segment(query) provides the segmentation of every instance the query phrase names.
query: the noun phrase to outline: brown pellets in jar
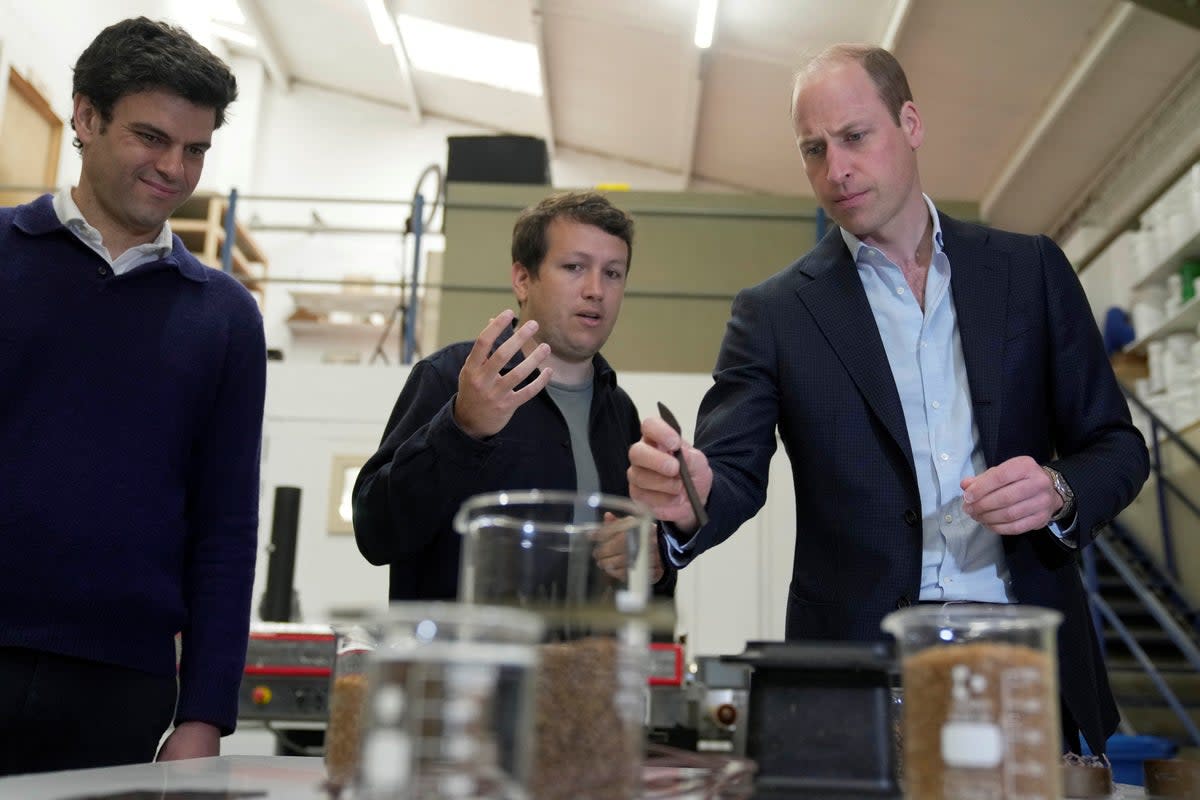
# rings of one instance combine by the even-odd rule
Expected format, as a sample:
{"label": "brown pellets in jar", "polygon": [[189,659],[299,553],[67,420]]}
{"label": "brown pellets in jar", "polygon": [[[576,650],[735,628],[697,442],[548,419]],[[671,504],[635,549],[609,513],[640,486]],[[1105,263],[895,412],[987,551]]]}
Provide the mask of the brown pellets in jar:
{"label": "brown pellets in jar", "polygon": [[541,664],[536,693],[536,744],[532,794],[538,800],[622,800],[637,796],[642,754],[641,724],[630,726],[627,708],[622,710],[623,676],[622,647],[615,638],[590,637],[568,642],[543,645],[541,649]]}
{"label": "brown pellets in jar", "polygon": [[362,725],[368,687],[367,676],[358,672],[337,677],[333,683],[328,722],[325,739],[325,761],[328,782],[334,790],[349,785],[353,780],[359,765]]}
{"label": "brown pellets in jar", "polygon": [[1060,796],[1061,735],[1056,678],[1051,657],[1028,646],[1003,643],[975,642],[931,647],[903,660],[904,707],[904,756],[906,796],[923,800],[1057,800]]}

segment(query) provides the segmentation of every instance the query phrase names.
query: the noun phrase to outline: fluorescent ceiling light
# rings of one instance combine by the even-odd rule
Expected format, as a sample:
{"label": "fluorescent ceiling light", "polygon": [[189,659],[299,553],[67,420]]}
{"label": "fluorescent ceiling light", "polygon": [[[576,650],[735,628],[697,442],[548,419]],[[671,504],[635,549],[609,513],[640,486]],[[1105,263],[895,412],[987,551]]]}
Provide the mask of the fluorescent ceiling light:
{"label": "fluorescent ceiling light", "polygon": [[388,45],[394,44],[396,38],[394,25],[389,18],[385,4],[385,0],[366,0],[366,4],[375,32],[381,44]]}
{"label": "fluorescent ceiling light", "polygon": [[224,23],[240,26],[247,22],[237,0],[210,0],[209,4],[210,10],[210,19],[215,22]]}
{"label": "fluorescent ceiling light", "polygon": [[718,0],[699,0],[694,40],[695,45],[699,48],[706,49],[712,45],[717,12]]}
{"label": "fluorescent ceiling light", "polygon": [[534,96],[541,96],[543,92],[538,49],[534,44],[485,34],[416,17],[401,14],[396,17],[405,47],[414,69],[491,86]]}
{"label": "fluorescent ceiling light", "polygon": [[257,38],[246,32],[221,23],[213,22],[211,26],[212,32],[221,38],[229,42],[242,45],[248,48],[254,49],[257,48]]}

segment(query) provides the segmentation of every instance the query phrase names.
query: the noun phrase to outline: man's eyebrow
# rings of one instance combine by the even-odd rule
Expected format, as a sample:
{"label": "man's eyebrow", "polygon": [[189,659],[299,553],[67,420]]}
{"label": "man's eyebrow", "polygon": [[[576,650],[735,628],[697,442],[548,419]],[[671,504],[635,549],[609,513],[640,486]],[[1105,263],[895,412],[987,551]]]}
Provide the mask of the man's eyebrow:
{"label": "man's eyebrow", "polygon": [[[165,131],[150,123],[135,121],[127,124],[127,127],[138,132],[148,133],[167,141],[175,140]],[[187,144],[189,146],[202,147],[206,149],[211,147],[211,141],[207,140],[203,140]]]}
{"label": "man's eyebrow", "polygon": [[[832,135],[836,137],[842,136],[852,131],[868,127],[868,123],[863,120],[852,120],[831,131]],[[819,134],[805,137],[799,139],[800,144],[811,143],[821,141],[825,138]]]}
{"label": "man's eyebrow", "polygon": [[150,133],[161,138],[169,140],[172,138],[167,132],[150,123],[136,121],[126,124],[131,129],[135,129],[141,132]]}

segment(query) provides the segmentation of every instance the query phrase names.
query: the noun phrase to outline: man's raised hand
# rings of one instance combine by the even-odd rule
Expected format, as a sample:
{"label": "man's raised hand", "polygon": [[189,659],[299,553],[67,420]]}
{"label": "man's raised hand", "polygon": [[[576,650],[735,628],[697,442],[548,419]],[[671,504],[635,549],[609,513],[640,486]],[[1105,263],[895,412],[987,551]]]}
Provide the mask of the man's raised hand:
{"label": "man's raised hand", "polygon": [[477,338],[459,374],[458,391],[454,407],[454,420],[468,435],[480,439],[496,434],[506,426],[518,407],[539,393],[550,381],[552,369],[542,369],[536,378],[521,388],[516,388],[550,356],[550,346],[544,343],[538,345],[508,373],[500,374],[502,370],[519,350],[523,349],[538,331],[538,323],[532,319],[518,328],[507,341],[492,351],[492,347],[499,336],[512,322],[515,314],[507,309],[490,321]]}

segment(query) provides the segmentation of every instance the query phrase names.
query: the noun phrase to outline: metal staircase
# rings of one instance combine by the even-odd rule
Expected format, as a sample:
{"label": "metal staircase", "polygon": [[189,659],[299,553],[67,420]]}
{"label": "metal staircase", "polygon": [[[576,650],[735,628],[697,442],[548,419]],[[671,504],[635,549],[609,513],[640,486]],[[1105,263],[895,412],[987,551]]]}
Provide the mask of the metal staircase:
{"label": "metal staircase", "polygon": [[[1127,390],[1132,408],[1149,420],[1152,481],[1144,491],[1154,491],[1160,529],[1143,533],[1160,537],[1162,556],[1151,554],[1138,537],[1119,521],[1114,521],[1090,548],[1083,549],[1083,568],[1098,632],[1101,636],[1111,683],[1122,712],[1122,732],[1160,735],[1184,745],[1200,747],[1200,611],[1178,586],[1173,537],[1176,532],[1189,536],[1200,536],[1200,507],[1164,472],[1163,448],[1170,445],[1175,462],[1180,456],[1200,467],[1200,454]],[[1172,519],[1168,511],[1183,508],[1182,519]]]}

